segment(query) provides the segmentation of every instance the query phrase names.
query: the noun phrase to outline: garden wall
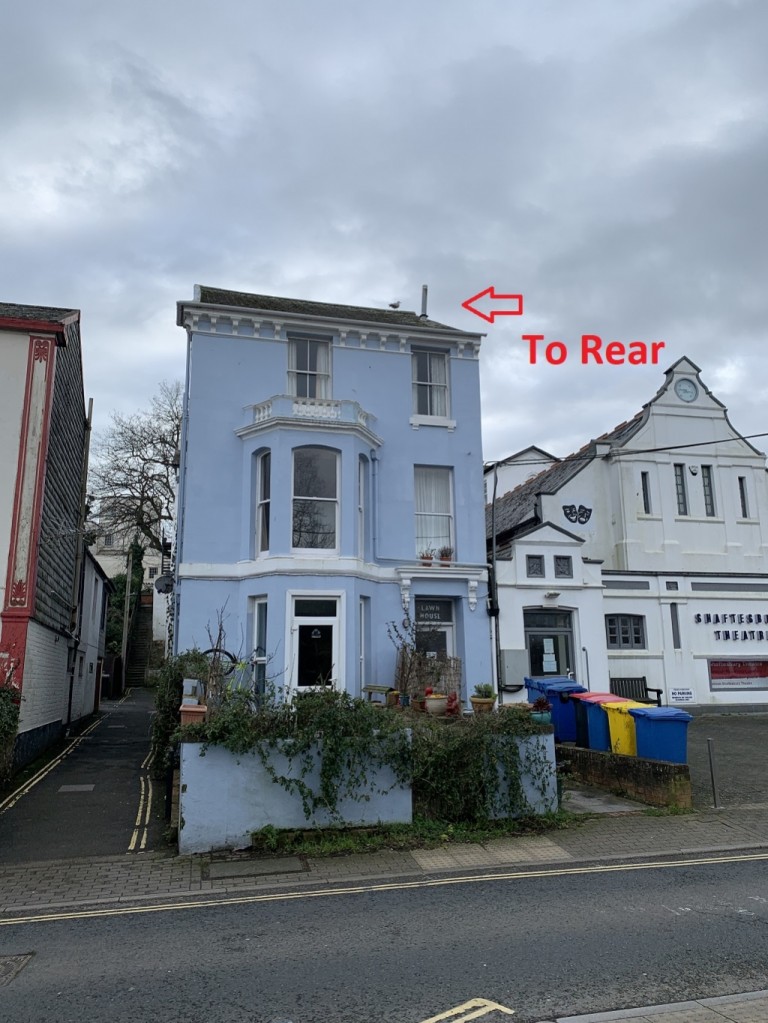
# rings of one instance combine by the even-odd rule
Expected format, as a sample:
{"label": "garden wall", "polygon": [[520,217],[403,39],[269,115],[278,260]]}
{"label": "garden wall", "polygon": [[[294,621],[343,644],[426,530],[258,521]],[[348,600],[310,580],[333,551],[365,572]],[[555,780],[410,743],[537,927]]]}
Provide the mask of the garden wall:
{"label": "garden wall", "polygon": [[[257,754],[234,755],[222,747],[210,746],[204,756],[200,756],[201,744],[184,742],[181,746],[179,849],[180,854],[200,853],[223,848],[240,848],[250,846],[252,832],[269,825],[277,828],[302,829],[336,824],[373,825],[380,823],[410,823],[412,819],[411,788],[396,785],[393,772],[388,768],[371,769],[368,787],[363,799],[339,798],[338,809],[341,820],[319,810],[307,820],[300,796],[273,782]],[[286,757],[273,752],[272,765],[278,775],[291,776],[291,767]],[[303,778],[307,785],[316,792],[320,787],[319,768]],[[299,770],[299,764],[293,764],[294,776]]]}
{"label": "garden wall", "polygon": [[[551,732],[515,739],[519,749],[522,794],[532,814],[539,815],[557,811],[558,803],[554,736]],[[491,810],[489,816],[498,818],[505,815]],[[500,772],[500,787],[504,784]]]}
{"label": "garden wall", "polygon": [[692,796],[689,767],[685,765],[568,746],[557,746],[558,759],[575,778],[619,795],[623,795],[656,806],[676,806],[688,808],[692,806]]}

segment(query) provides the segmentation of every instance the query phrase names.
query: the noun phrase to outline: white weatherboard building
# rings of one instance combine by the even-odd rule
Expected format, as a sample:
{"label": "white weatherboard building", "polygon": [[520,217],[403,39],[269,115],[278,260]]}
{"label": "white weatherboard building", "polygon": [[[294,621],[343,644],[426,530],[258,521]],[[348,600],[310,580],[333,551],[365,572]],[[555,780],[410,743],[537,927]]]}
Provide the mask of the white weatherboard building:
{"label": "white weatherboard building", "polygon": [[[645,676],[648,686],[663,690],[663,704],[742,705],[768,703],[768,491],[765,456],[731,425],[725,407],[702,382],[698,367],[685,357],[668,369],[662,387],[635,417],[562,460],[537,448],[525,448],[496,469],[497,501],[486,510],[489,547],[495,530],[500,613],[500,643],[507,685],[521,682],[523,674],[545,677],[573,672],[577,680],[597,691],[609,690],[610,678]],[[493,500],[494,469],[486,477],[488,500]]]}

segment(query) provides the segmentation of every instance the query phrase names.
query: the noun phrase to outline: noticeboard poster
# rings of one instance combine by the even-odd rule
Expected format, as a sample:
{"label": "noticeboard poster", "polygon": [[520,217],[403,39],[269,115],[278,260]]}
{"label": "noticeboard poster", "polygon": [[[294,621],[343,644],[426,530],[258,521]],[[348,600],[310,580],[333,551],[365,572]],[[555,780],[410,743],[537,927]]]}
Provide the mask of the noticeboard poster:
{"label": "noticeboard poster", "polygon": [[710,691],[768,690],[768,660],[710,660],[708,664],[709,670],[709,683]]}

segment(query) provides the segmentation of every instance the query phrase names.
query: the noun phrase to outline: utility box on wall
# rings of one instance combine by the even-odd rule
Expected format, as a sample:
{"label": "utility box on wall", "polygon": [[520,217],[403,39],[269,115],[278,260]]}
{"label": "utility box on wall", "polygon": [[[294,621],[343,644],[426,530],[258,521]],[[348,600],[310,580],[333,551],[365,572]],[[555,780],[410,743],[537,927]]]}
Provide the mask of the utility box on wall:
{"label": "utility box on wall", "polygon": [[509,649],[501,651],[501,665],[502,673],[501,686],[523,686],[523,680],[529,673],[528,653],[526,649],[517,650]]}

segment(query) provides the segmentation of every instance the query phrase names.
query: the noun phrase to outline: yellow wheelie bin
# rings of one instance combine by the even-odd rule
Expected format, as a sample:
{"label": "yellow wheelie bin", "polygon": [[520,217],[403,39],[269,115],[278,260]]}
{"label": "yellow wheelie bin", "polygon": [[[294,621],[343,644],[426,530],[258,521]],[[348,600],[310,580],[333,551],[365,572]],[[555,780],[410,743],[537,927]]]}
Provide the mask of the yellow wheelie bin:
{"label": "yellow wheelie bin", "polygon": [[608,720],[611,748],[613,753],[633,756],[637,755],[635,721],[628,711],[633,708],[640,708],[647,705],[629,700],[621,703],[616,702],[602,704],[602,709],[608,715]]}

